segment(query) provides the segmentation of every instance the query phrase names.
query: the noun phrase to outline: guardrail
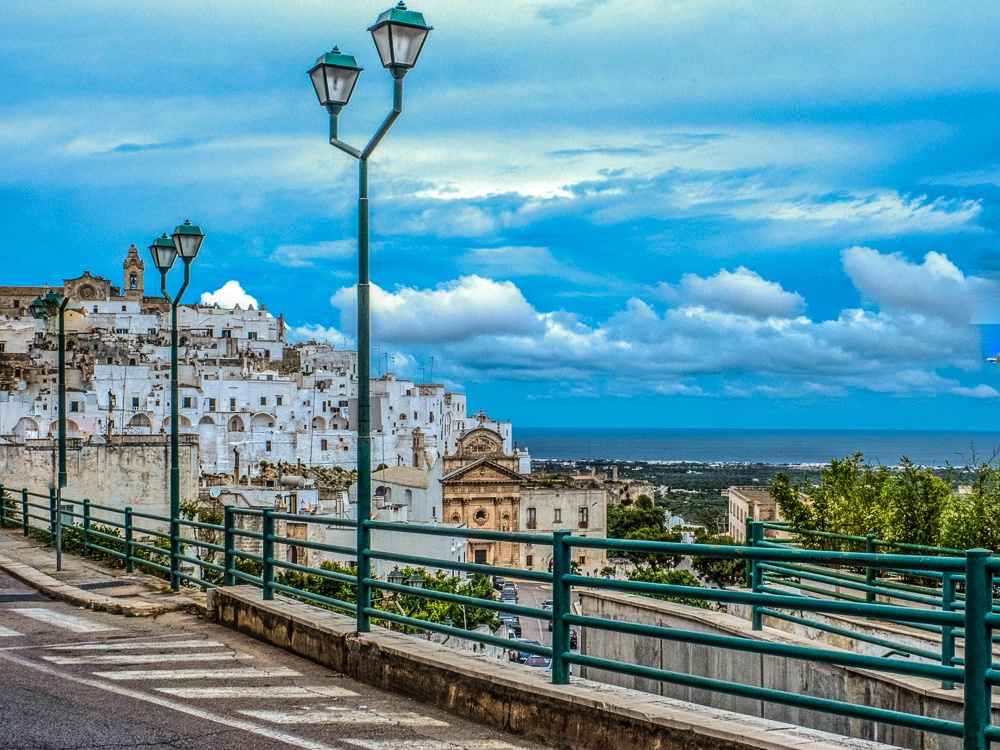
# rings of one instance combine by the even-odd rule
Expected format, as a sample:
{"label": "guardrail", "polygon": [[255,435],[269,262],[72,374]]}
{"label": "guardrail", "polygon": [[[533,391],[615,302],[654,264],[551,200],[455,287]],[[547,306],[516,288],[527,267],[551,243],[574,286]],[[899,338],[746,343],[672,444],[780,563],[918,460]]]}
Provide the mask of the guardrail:
{"label": "guardrail", "polygon": [[[869,545],[864,552],[802,549],[787,541],[764,540],[762,524],[751,527],[748,546],[717,546],[575,537],[567,530],[548,534],[492,532],[442,526],[363,521],[369,530],[410,536],[411,544],[393,548],[420,550],[413,538],[447,537],[552,547],[552,572],[517,569],[294,538],[278,531],[289,522],[355,530],[358,522],[338,517],[302,515],[226,506],[220,522],[179,518],[181,578],[190,585],[204,588],[247,583],[260,586],[265,601],[279,593],[353,615],[359,623],[398,625],[411,631],[442,634],[508,648],[509,639],[467,630],[451,622],[422,619],[378,605],[401,595],[443,605],[484,608],[494,612],[552,622],[552,646],[517,643],[520,650],[550,658],[553,684],[568,684],[573,664],[728,694],[961,738],[964,750],[984,750],[1000,737],[1000,727],[991,725],[991,691],[1000,681],[1000,668],[992,662],[992,633],[1000,624],[993,600],[994,576],[1000,573],[1000,561],[983,549],[915,554],[883,553]],[[624,636],[648,637],[940,681],[945,686],[960,685],[964,691],[962,721],[850,703],[575,653],[569,648],[572,627],[599,629]],[[908,648],[914,659],[903,661],[840,650],[796,645],[573,614],[570,604],[573,589],[603,590],[694,603],[741,604],[751,608],[753,629],[761,629],[763,616],[810,621],[788,612],[851,616],[931,631],[942,635],[942,653]],[[170,576],[170,518],[64,498],[62,511],[57,513],[55,495],[0,488],[0,524],[45,537],[67,521],[63,536],[67,549],[118,561],[129,570],[138,567],[166,577]],[[746,561],[751,573],[749,590],[718,589],[583,576],[572,573],[573,551],[583,549],[675,556],[697,556]],[[371,575],[374,560],[478,575],[494,575],[552,585],[552,610],[409,586]],[[354,575],[286,560],[279,551],[291,547],[357,561]],[[354,596],[331,596],[294,584],[298,573],[354,590]],[[933,584],[900,582],[899,575],[941,584],[935,596]],[[377,593],[358,598],[358,590]],[[877,645],[900,646],[888,640]]]}

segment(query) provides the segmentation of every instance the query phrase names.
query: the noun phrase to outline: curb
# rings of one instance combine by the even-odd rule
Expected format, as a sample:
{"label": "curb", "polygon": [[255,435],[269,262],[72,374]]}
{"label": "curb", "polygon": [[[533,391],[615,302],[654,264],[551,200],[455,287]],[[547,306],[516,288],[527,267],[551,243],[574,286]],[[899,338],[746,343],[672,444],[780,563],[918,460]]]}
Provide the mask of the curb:
{"label": "curb", "polygon": [[188,600],[154,603],[133,598],[118,598],[86,591],[60,581],[26,564],[17,562],[5,556],[0,555],[0,569],[26,585],[53,599],[96,611],[122,615],[132,617],[154,617],[171,611],[192,610],[203,616],[207,613],[204,603],[185,597]]}

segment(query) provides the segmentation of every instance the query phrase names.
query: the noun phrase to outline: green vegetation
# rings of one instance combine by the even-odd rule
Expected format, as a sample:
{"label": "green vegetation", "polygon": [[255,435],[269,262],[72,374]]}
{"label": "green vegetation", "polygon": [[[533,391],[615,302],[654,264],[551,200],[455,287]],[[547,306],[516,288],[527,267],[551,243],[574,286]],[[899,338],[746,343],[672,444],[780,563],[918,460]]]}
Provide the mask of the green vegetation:
{"label": "green vegetation", "polygon": [[[704,588],[694,575],[686,571],[678,570],[668,570],[656,569],[649,566],[640,566],[631,571],[628,576],[629,580],[636,581],[689,587],[694,588]],[[677,596],[644,594],[644,596],[706,609],[711,607],[707,600]]]}
{"label": "green vegetation", "polygon": [[[740,584],[744,581],[746,565],[744,561],[740,560],[721,559],[703,556],[691,556],[691,566],[701,577],[710,581],[721,587]],[[728,535],[711,535],[704,534],[696,536],[696,542],[700,544],[727,546],[737,546],[733,538]]]}
{"label": "green vegetation", "polygon": [[[832,462],[820,471],[819,482],[801,481],[793,483],[787,475],[779,471],[770,490],[785,518],[793,527],[859,536],[872,534],[880,539],[892,542],[958,549],[984,547],[994,550],[1000,549],[1000,464],[985,462],[961,471],[962,478],[972,481],[966,492],[956,490],[956,470],[949,470],[940,475],[930,468],[916,465],[904,458],[899,470],[865,464],[861,452]],[[817,539],[813,546],[830,546]]]}
{"label": "green vegetation", "polygon": [[[655,506],[651,498],[641,494],[632,505],[613,505],[608,507],[608,529],[607,538],[661,542],[681,542],[681,533],[667,531],[663,509]],[[609,557],[623,557],[638,565],[647,565],[654,569],[675,567],[680,561],[680,557],[676,556],[624,550],[609,551]]]}

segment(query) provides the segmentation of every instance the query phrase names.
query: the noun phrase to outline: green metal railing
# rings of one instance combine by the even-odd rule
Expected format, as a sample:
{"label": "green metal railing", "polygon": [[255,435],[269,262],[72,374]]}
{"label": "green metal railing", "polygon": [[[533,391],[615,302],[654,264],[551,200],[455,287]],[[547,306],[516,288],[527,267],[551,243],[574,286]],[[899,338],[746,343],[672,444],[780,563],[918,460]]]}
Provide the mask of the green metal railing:
{"label": "green metal railing", "polygon": [[[400,594],[428,601],[487,609],[552,622],[552,646],[517,644],[520,650],[552,658],[552,682],[569,684],[572,664],[747,698],[962,738],[963,750],[983,750],[1000,737],[1000,727],[991,726],[991,691],[1000,681],[1000,666],[993,663],[993,632],[1000,624],[1000,611],[993,600],[994,576],[1000,574],[1000,562],[986,550],[941,550],[888,543],[868,537],[838,538],[837,543],[863,544],[862,551],[804,549],[793,541],[764,537],[769,524],[750,524],[747,546],[718,546],[576,537],[566,530],[549,534],[490,532],[441,526],[364,521],[367,532],[407,536],[412,543],[393,543],[391,549],[420,550],[417,537],[437,537],[551,547],[552,572],[518,569],[369,548],[364,549],[290,537],[282,528],[287,523],[357,530],[357,521],[337,517],[290,514],[265,509],[225,508],[219,524],[188,518],[174,519],[181,538],[170,539],[171,518],[92,503],[63,500],[65,511],[57,512],[53,495],[0,489],[0,524],[50,538],[66,519],[63,537],[70,550],[103,557],[169,578],[172,546],[176,548],[181,579],[188,585],[207,588],[245,583],[261,587],[265,601],[281,594],[349,614],[359,622],[398,625],[411,632],[437,633],[507,648],[510,640],[357,602],[358,586],[373,592],[371,603]],[[576,627],[631,637],[644,637],[939,681],[945,687],[962,686],[962,721],[834,700],[578,653],[570,649],[570,629]],[[902,660],[831,648],[797,646],[770,640],[622,621],[574,613],[570,605],[574,590],[606,591],[692,602],[741,605],[750,609],[752,629],[763,629],[764,618],[779,618],[845,636],[910,657]],[[673,556],[696,556],[745,561],[749,574],[748,589],[718,589],[583,576],[572,573],[572,561],[580,549]],[[468,574],[497,575],[552,586],[553,609],[547,610],[394,583],[371,575],[373,560]],[[906,644],[814,618],[825,615],[907,627],[941,637],[941,651]],[[285,560],[279,551],[290,547],[357,562],[358,572],[349,574]],[[354,588],[355,596],[339,599],[289,584],[295,572]]]}

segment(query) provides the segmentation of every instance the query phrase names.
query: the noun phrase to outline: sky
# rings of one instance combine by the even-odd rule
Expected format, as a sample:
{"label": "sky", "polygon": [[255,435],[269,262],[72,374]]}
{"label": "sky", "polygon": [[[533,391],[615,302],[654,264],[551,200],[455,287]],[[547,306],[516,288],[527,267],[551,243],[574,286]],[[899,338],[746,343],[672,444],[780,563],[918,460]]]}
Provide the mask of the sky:
{"label": "sky", "polygon": [[[404,113],[370,161],[374,372],[436,382],[468,394],[469,407],[518,426],[887,429],[993,429],[1000,404],[1000,365],[985,360],[1000,351],[1000,186],[1000,6],[996,2],[705,0],[511,0],[494,4],[457,0],[412,2],[434,28],[405,86]],[[327,144],[328,115],[318,104],[305,71],[335,44],[366,68],[339,125],[342,139],[362,147],[391,106],[392,85],[366,29],[390,3],[367,0],[35,0],[0,0],[0,208],[5,236],[0,284],[58,284],[86,269],[120,282],[123,255],[189,218],[207,233],[186,301],[259,304],[286,317],[289,338],[355,346],[357,163]]]}

